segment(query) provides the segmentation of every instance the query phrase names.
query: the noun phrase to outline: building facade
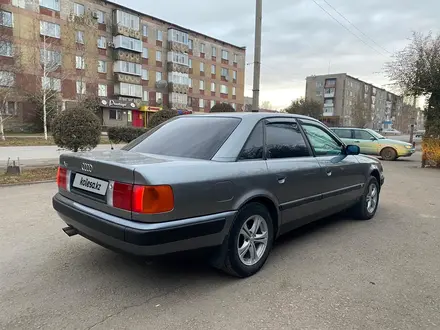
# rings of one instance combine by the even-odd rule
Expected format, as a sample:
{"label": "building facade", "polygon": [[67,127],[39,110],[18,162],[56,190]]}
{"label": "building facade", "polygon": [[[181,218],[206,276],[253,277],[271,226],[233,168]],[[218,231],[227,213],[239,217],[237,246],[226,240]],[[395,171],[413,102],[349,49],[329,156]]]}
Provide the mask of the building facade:
{"label": "building facade", "polygon": [[93,94],[101,99],[102,121],[104,126],[124,125],[145,126],[151,114],[165,107],[175,109],[183,113],[194,112],[208,112],[215,103],[227,102],[240,112],[244,104],[245,60],[245,49],[108,1],[60,0],[0,0],[0,86],[2,76],[13,77],[14,92],[9,95],[8,103],[14,116],[12,122],[25,122],[32,117],[31,106],[23,95],[45,91],[55,92],[60,101],[60,110],[72,106],[79,100]]}
{"label": "building facade", "polygon": [[369,125],[371,128],[380,129],[392,128],[395,121],[397,113],[401,111],[403,104],[403,99],[402,97],[351,76],[345,73],[333,74],[314,76],[310,76],[306,78],[306,99],[318,101],[323,104],[323,116],[322,120],[331,126],[354,126],[353,115],[356,104],[362,103],[364,107],[371,110],[371,121]]}

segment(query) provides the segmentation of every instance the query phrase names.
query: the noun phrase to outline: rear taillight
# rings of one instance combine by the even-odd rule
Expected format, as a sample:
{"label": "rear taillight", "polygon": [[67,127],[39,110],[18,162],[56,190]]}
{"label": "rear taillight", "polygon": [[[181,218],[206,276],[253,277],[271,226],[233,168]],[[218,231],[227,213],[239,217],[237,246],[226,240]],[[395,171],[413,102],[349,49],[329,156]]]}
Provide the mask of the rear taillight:
{"label": "rear taillight", "polygon": [[116,182],[112,182],[108,192],[108,197],[107,202],[114,207],[137,213],[150,214],[164,213],[173,210],[174,206],[174,195],[171,186],[164,185],[158,186],[146,186],[134,185]]}
{"label": "rear taillight", "polygon": [[113,187],[113,195],[112,193],[113,199],[112,197],[114,207],[130,211],[132,210],[132,197],[133,185],[116,182],[114,182]]}
{"label": "rear taillight", "polygon": [[67,169],[63,167],[58,167],[57,178],[57,183],[58,187],[63,189],[66,190],[67,190]]}

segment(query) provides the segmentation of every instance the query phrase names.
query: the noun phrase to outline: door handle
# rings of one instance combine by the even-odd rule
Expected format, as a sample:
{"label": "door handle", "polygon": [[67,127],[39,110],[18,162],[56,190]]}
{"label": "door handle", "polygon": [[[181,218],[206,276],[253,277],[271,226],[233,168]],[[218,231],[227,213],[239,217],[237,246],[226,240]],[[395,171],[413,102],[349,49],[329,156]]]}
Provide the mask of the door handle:
{"label": "door handle", "polygon": [[284,176],[278,175],[277,178],[279,184],[284,184],[286,180],[286,176]]}
{"label": "door handle", "polygon": [[326,168],[325,171],[327,175],[327,176],[331,176],[332,174],[332,170],[330,168]]}
{"label": "door handle", "polygon": [[360,143],[360,141],[354,141],[354,143]]}

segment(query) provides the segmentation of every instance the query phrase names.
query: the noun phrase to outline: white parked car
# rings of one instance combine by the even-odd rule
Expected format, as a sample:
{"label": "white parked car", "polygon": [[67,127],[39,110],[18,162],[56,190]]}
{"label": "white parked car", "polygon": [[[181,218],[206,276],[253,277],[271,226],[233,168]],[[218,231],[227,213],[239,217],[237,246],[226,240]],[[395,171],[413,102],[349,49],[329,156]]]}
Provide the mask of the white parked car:
{"label": "white parked car", "polygon": [[381,134],[386,135],[399,135],[403,134],[399,131],[395,129],[391,128],[387,129],[384,129],[381,133]]}

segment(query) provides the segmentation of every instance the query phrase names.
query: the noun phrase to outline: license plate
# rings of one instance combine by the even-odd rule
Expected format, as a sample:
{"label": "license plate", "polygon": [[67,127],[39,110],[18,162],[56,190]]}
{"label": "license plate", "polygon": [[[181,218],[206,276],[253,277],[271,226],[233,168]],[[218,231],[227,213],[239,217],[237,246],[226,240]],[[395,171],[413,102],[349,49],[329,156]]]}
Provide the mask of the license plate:
{"label": "license plate", "polygon": [[108,184],[108,182],[98,179],[77,173],[75,176],[74,182],[73,183],[73,187],[83,190],[84,190],[101,195],[105,195],[107,190]]}

